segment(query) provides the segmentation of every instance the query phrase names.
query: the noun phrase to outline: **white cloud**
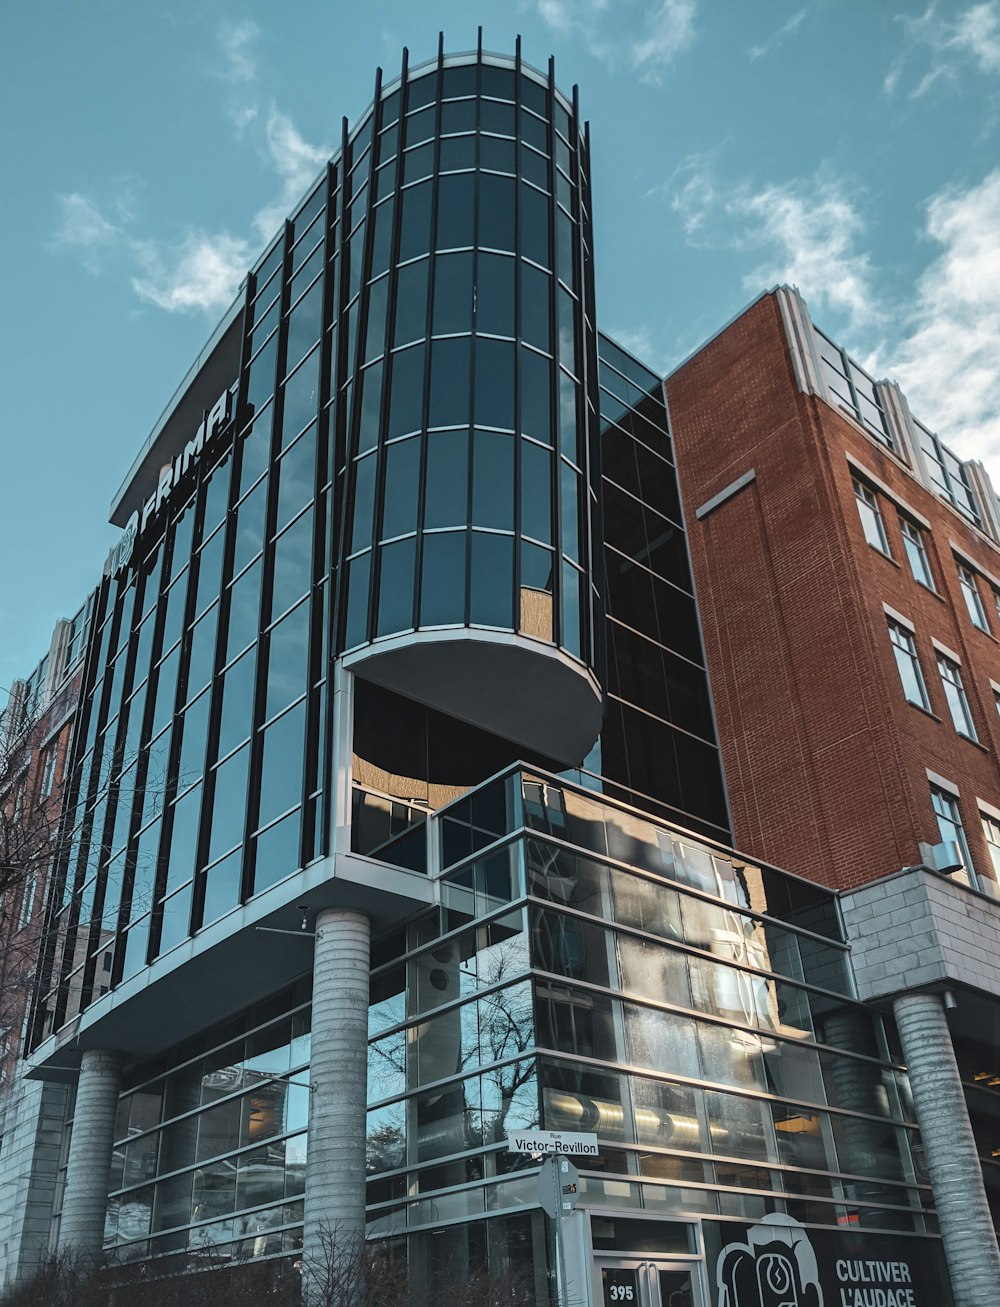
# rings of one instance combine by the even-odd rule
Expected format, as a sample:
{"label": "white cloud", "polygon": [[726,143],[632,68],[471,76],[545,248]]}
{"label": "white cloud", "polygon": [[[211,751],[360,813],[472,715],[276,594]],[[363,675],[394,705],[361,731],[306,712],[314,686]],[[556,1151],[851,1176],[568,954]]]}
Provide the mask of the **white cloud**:
{"label": "white cloud", "polygon": [[751,47],[747,53],[751,61],[755,61],[765,56],[781,45],[786,37],[793,34],[808,15],[809,11],[808,7],[804,7],[791,15],[789,19],[767,38],[762,42]]}
{"label": "white cloud", "polygon": [[646,36],[632,44],[630,51],[630,61],[633,68],[644,82],[659,83],[676,56],[693,43],[695,32],[694,22],[696,10],[695,0],[661,0],[659,7],[646,14]]}
{"label": "white cloud", "polygon": [[860,247],[866,230],[851,185],[822,169],[813,176],[757,187],[746,181],[727,186],[720,183],[710,154],[689,158],[665,189],[690,245],[703,248],[726,248],[745,252],[751,265],[742,282],[752,292],[779,281],[796,284],[810,303],[845,316],[852,331],[868,329],[878,321],[869,255]]}
{"label": "white cloud", "polygon": [[910,330],[887,362],[906,394],[916,417],[941,433],[962,457],[1000,460],[1000,203],[1000,168],[977,185],[938,193],[927,202],[926,234],[941,248],[920,278]]}
{"label": "white cloud", "polygon": [[[253,236],[223,231],[212,235],[195,226],[178,239],[170,236],[158,238],[137,231],[134,186],[126,187],[106,206],[79,192],[57,196],[60,213],[59,226],[49,246],[53,252],[74,252],[93,275],[115,268],[126,271],[132,290],[141,300],[170,313],[215,312],[228,307],[262,240],[270,239],[329,157],[329,149],[308,143],[289,116],[272,107],[254,132],[258,150],[269,172],[278,179],[278,195],[256,213],[252,221]],[[242,120],[234,119],[240,132],[258,119],[256,106],[245,105]]]}
{"label": "white cloud", "polygon": [[132,275],[131,285],[139,297],[171,313],[194,310],[217,311],[229,306],[248,267],[250,251],[245,239],[224,233],[212,236],[202,233],[189,233],[176,249],[168,250],[160,245],[147,242],[133,244],[135,256],[143,267],[143,275]]}
{"label": "white cloud", "polygon": [[918,17],[898,16],[904,35],[904,46],[890,68],[883,85],[887,95],[896,94],[910,73],[916,79],[908,94],[910,98],[920,98],[940,81],[955,82],[966,69],[975,68],[983,74],[1000,72],[1000,0],[982,0],[956,13],[950,7],[943,12],[936,0]]}
{"label": "white cloud", "polygon": [[106,218],[95,202],[78,192],[56,196],[62,212],[62,222],[55,239],[59,245],[84,248],[113,244],[120,235],[120,228]]}
{"label": "white cloud", "polygon": [[254,49],[259,38],[260,31],[256,23],[251,20],[242,20],[237,22],[228,22],[221,25],[218,32],[218,44],[224,61],[222,73],[226,80],[235,83],[251,82],[255,79],[257,70]]}
{"label": "white cloud", "polygon": [[266,121],[264,144],[267,160],[282,182],[281,190],[278,196],[254,215],[253,225],[260,238],[268,241],[329,158],[332,151],[327,147],[310,145],[303,137],[288,116],[280,112],[272,105]]}
{"label": "white cloud", "polygon": [[[651,5],[629,0],[613,5],[607,0],[534,0],[539,15],[550,29],[562,37],[579,36],[591,53],[611,68],[628,67],[644,82],[659,83],[676,56],[694,41],[697,0],[661,0]],[[637,38],[629,34],[641,27],[643,34]]]}

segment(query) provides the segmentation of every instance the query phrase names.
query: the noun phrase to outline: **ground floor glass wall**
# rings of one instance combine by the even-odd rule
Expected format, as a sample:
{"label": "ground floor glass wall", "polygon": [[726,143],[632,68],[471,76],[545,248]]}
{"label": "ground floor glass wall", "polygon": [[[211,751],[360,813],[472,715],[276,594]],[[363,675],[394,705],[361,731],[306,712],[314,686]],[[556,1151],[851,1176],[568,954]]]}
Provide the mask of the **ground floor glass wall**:
{"label": "ground floor glass wall", "polygon": [[[920,1231],[934,1228],[905,1074],[892,1059],[879,1016],[854,1000],[847,953],[826,892],[796,883],[555,779],[513,770],[442,810],[440,905],[374,941],[371,972],[367,1162],[370,1235],[407,1244],[409,1258],[463,1275],[475,1264],[546,1264],[534,1161],[507,1150],[507,1131],[537,1128],[595,1131],[601,1155],[581,1168],[584,1206],[661,1217],[729,1216],[750,1220],[781,1210],[809,1224]],[[172,1256],[187,1266],[219,1259],[290,1255],[300,1246],[309,1098],[310,984],[304,981],[159,1060],[127,1069],[119,1109],[106,1238],[118,1257]]]}

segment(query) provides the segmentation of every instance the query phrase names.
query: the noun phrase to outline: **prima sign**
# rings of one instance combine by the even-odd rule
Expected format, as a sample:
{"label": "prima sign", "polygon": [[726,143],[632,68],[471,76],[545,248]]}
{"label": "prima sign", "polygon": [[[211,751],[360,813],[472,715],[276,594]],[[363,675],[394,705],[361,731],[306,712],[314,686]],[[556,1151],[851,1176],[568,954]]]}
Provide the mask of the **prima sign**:
{"label": "prima sign", "polygon": [[126,524],[114,554],[113,574],[117,575],[130,561],[136,541],[167,504],[176,486],[198,462],[206,449],[210,447],[218,435],[227,428],[231,419],[231,394],[227,388],[207,413],[192,437],[169,465],[161,471],[155,492],[145,501],[141,510],[135,510]]}

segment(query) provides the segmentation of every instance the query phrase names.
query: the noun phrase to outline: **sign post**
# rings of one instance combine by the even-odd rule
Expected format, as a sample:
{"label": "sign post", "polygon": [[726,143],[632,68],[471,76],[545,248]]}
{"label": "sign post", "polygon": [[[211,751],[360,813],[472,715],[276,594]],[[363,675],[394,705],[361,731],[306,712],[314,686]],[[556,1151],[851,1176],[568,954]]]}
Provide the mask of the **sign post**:
{"label": "sign post", "polygon": [[598,1156],[597,1134],[586,1132],[523,1131],[508,1133],[508,1151],[546,1157],[538,1177],[539,1203],[550,1218],[553,1230],[557,1304],[564,1307],[567,1275],[563,1234],[563,1219],[571,1214],[579,1199],[579,1171],[568,1159],[568,1155]]}

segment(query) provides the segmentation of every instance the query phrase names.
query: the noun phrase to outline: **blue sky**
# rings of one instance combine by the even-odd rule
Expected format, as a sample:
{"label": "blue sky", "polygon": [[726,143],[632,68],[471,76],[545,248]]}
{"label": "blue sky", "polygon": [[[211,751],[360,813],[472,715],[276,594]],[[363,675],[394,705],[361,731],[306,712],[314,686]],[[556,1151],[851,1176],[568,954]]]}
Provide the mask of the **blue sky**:
{"label": "blue sky", "polygon": [[31,669],[47,648],[53,621],[74,611],[94,584],[117,532],[106,524],[107,506],[140,445],[254,259],[337,142],[342,115],[354,122],[370,100],[376,64],[394,77],[405,44],[414,64],[434,55],[440,29],[450,50],[473,48],[480,20],[486,48],[509,52],[519,31],[526,60],[542,67],[552,53],[561,86],[580,85],[582,111],[592,124],[599,321],[602,327],[662,370],[668,370],[767,286],[783,280],[799,285],[818,322],[880,375],[900,380],[915,412],[964,456],[980,456],[1000,479],[1000,0],[811,0],[496,0],[480,12],[456,0],[273,3],[206,0],[145,5],[119,0],[8,0],[0,62],[3,283],[0,443],[0,688]]}

